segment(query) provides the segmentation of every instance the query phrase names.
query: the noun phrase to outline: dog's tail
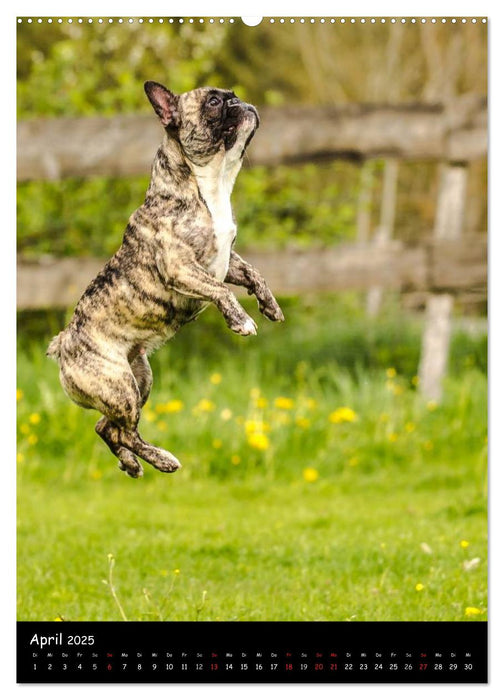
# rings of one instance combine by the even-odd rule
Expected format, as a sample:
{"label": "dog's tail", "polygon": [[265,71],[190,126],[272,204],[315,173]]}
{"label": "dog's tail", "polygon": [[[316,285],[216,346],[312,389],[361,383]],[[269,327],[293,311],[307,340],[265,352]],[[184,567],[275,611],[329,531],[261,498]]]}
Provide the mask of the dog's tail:
{"label": "dog's tail", "polygon": [[59,333],[59,334],[52,339],[48,347],[45,355],[55,360],[59,360],[60,356],[60,352],[62,336],[63,331]]}

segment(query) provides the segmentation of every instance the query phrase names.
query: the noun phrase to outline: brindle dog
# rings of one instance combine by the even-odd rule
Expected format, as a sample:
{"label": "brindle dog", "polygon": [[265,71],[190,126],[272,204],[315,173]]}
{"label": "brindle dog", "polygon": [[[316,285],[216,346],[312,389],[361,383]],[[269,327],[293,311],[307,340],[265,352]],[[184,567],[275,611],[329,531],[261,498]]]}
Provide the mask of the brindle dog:
{"label": "brindle dog", "polygon": [[84,292],[67,327],[50,342],[47,354],[59,361],[61,383],[68,396],[81,407],[97,409],[103,416],[96,425],[96,431],[120,461],[119,467],[132,477],[139,478],[143,472],[138,456],[162,472],[174,472],[182,466],[171,453],[145,442],[137,432],[141,409],[147,400],[152,384],[152,374],[147,356],[173,336],[183,325],[192,320],[210,303],[216,304],[231,331],[243,335],[256,334],[256,326],[224,282],[243,286],[257,298],[260,311],[272,321],[283,321],[283,314],[262,276],[232,250],[237,230],[229,200],[246,148],[260,123],[256,108],[239,100],[233,92],[207,87],[176,95],[158,83],[150,81],[143,87],[164,128],[164,138],[155,158],[145,201],[130,217],[120,248]]}

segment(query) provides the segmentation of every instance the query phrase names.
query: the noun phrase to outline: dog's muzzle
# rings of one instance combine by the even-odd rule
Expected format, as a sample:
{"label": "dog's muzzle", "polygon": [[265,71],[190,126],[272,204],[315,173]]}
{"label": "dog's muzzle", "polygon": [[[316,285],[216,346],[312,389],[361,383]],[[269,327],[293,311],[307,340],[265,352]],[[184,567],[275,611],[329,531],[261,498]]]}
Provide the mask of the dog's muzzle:
{"label": "dog's muzzle", "polygon": [[246,110],[251,112],[254,114],[256,122],[255,128],[256,130],[259,126],[260,122],[259,116],[257,110],[254,106],[250,104],[244,103],[244,108],[245,106]]}
{"label": "dog's muzzle", "polygon": [[228,115],[231,117],[238,116],[241,111],[241,114],[240,122],[244,120],[246,116],[247,112],[251,112],[255,118],[255,125],[254,130],[258,129],[260,121],[258,113],[256,109],[253,105],[241,101],[235,97],[229,100],[227,104],[228,110]]}

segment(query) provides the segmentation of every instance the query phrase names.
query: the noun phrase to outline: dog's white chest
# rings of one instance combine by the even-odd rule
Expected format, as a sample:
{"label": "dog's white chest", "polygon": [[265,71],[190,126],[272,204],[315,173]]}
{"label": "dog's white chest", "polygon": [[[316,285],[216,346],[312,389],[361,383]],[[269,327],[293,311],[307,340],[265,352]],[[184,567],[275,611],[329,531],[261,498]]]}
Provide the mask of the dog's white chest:
{"label": "dog's white chest", "polygon": [[236,233],[236,226],[234,222],[230,198],[232,185],[223,178],[219,178],[216,182],[201,178],[198,182],[201,193],[206,202],[212,218],[215,239],[216,253],[209,266],[209,270],[218,280],[223,281],[227,274],[231,249]]}

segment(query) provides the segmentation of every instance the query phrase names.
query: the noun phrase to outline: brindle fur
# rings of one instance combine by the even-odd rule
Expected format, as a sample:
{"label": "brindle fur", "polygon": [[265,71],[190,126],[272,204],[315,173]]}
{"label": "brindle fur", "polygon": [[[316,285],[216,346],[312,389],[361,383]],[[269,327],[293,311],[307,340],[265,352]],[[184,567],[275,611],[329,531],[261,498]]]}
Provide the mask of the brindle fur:
{"label": "brindle fur", "polygon": [[260,273],[232,250],[234,226],[226,227],[218,217],[224,212],[246,148],[258,125],[256,108],[239,101],[232,92],[211,88],[202,88],[176,96],[158,83],[147,82],[144,88],[166,132],[153,163],[150,183],[144,202],[130,217],[121,246],[84,292],[67,327],[50,342],[47,354],[59,361],[61,383],[68,396],[81,407],[97,409],[103,416],[96,425],[96,431],[118,458],[120,468],[136,479],[143,474],[138,456],[162,472],[175,472],[181,465],[171,453],[144,441],[137,432],[140,413],[152,388],[152,374],[147,356],[173,336],[184,324],[192,320],[210,303],[215,304],[231,330],[242,335],[256,334],[256,326],[224,282],[243,286],[257,297],[260,311],[272,321],[283,321],[282,312]]}

